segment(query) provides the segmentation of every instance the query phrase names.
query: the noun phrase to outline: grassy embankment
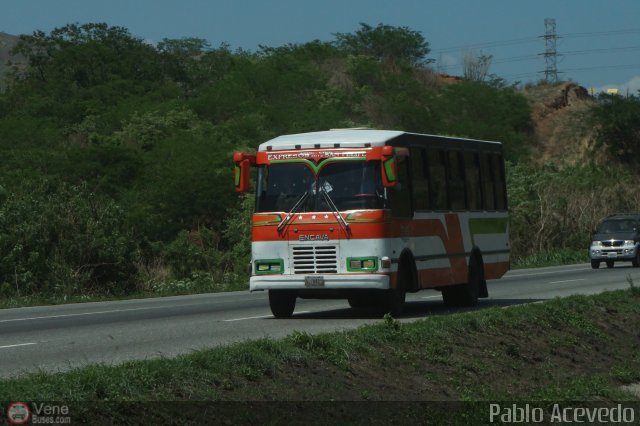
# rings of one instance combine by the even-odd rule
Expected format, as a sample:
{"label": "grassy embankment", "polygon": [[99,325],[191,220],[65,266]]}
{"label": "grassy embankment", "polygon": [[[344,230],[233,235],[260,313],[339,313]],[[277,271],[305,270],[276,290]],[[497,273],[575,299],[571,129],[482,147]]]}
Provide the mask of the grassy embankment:
{"label": "grassy embankment", "polygon": [[[161,289],[152,289],[148,291],[120,295],[106,294],[85,294],[73,296],[61,295],[32,294],[25,296],[13,296],[0,298],[0,309],[31,306],[54,305],[72,303],[80,303],[156,297],[173,296],[202,293],[210,293],[224,291],[234,291],[247,290],[246,286],[238,284],[231,286],[222,286],[208,279],[202,279],[198,281],[177,280],[164,283]],[[589,259],[586,250],[578,251],[567,249],[547,252],[514,259],[512,265],[513,269],[566,265],[578,263],[587,263]]]}
{"label": "grassy embankment", "polygon": [[[640,291],[629,278],[631,289],[592,296],[574,296],[542,303],[482,310],[428,318],[406,324],[386,316],[380,323],[351,331],[314,335],[298,331],[282,340],[265,339],[202,351],[176,358],[131,362],[115,367],[98,365],[57,374],[40,373],[0,382],[0,401],[60,401],[69,405],[73,421],[97,424],[115,421],[138,424],[212,420],[236,424],[263,423],[282,424],[290,421],[317,424],[379,424],[438,421],[463,424],[472,419],[475,424],[488,422],[490,400],[522,404],[534,401],[537,407],[546,407],[558,401],[589,401],[614,407],[619,401],[638,401],[638,396],[622,390],[622,386],[640,382],[640,344],[637,326],[640,322]],[[158,403],[153,401],[216,401],[216,404],[178,402]],[[423,401],[441,401],[437,405]],[[464,401],[454,406],[451,401]]]}

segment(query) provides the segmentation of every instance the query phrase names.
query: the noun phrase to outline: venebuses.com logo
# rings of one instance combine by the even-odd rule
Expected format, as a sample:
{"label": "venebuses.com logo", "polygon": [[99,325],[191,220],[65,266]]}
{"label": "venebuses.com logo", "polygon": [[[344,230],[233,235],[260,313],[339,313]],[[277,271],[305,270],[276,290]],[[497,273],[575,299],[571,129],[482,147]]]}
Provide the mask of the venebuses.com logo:
{"label": "venebuses.com logo", "polygon": [[51,425],[68,424],[72,423],[69,414],[69,406],[62,404],[54,404],[42,402],[31,402],[30,404],[23,402],[11,402],[6,409],[6,417],[10,425],[39,424],[47,424]]}
{"label": "venebuses.com logo", "polygon": [[27,403],[21,402],[12,402],[7,408],[6,412],[7,418],[10,424],[19,425],[26,424],[31,418],[31,411]]}

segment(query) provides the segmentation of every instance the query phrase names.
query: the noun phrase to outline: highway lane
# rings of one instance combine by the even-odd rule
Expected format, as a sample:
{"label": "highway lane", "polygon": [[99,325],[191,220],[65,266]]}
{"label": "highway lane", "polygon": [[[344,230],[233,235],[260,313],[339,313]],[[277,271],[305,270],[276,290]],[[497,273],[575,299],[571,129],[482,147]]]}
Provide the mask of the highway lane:
{"label": "highway lane", "polygon": [[[0,310],[0,377],[10,377],[37,370],[60,371],[92,363],[117,364],[128,360],[170,357],[200,349],[250,339],[285,336],[295,330],[303,330],[312,333],[349,329],[381,320],[371,313],[349,309],[346,300],[305,300],[299,299],[293,319],[277,320],[270,315],[266,292],[251,293],[244,291],[238,292],[37,307]],[[629,278],[640,287],[640,269],[623,264],[612,269],[592,270],[588,264],[510,271],[503,279],[488,282],[490,299],[482,299],[477,309],[498,306],[511,306],[575,294],[590,294],[629,287]],[[407,309],[401,320],[410,321],[434,315],[448,314],[456,311],[444,307],[439,291],[423,291],[407,296]]]}

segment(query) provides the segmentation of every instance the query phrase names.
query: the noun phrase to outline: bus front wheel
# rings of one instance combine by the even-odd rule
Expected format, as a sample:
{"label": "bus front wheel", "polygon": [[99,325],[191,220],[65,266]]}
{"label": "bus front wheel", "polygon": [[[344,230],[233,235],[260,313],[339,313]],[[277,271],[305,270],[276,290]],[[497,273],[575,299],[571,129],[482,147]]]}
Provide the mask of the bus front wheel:
{"label": "bus front wheel", "polygon": [[296,303],[296,295],[295,291],[287,290],[269,290],[269,303],[272,314],[277,318],[289,318],[292,316]]}
{"label": "bus front wheel", "polygon": [[392,317],[396,318],[403,313],[406,297],[406,293],[411,275],[410,267],[406,261],[402,263],[402,264],[399,270],[397,279],[396,288],[391,288],[385,291],[382,297],[381,306],[383,313],[389,313]]}

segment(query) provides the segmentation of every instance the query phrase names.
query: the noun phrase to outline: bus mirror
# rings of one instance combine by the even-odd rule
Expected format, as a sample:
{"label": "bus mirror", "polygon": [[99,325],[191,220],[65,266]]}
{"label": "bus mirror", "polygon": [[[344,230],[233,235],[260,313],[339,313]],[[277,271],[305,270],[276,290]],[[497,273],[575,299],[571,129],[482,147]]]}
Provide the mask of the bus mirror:
{"label": "bus mirror", "polygon": [[235,165],[234,172],[235,188],[236,192],[245,192],[249,191],[250,185],[250,167],[255,164],[255,155],[239,152],[235,152],[233,157]]}
{"label": "bus mirror", "polygon": [[387,151],[388,150],[384,149],[381,163],[382,179],[384,187],[392,187],[396,186],[397,182],[397,164],[396,159],[393,155],[392,147],[388,146],[383,147],[386,148],[391,148],[391,154],[387,156]]}

